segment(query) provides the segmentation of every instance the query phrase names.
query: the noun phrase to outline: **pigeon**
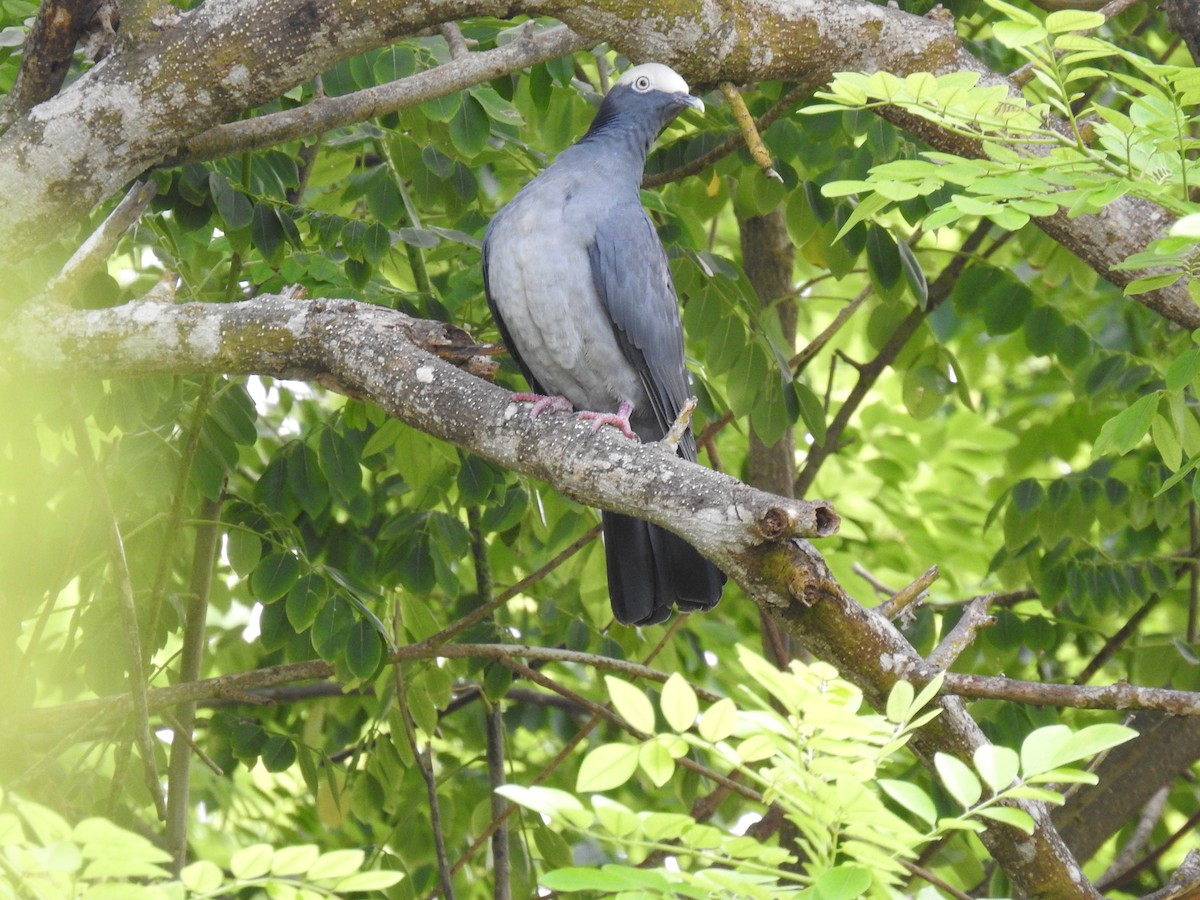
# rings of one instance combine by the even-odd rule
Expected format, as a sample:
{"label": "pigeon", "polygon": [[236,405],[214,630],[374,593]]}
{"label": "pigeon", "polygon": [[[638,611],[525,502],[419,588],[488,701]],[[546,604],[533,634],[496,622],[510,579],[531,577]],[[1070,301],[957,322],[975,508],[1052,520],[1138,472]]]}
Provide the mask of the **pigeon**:
{"label": "pigeon", "polygon": [[[514,394],[514,401],[533,401],[532,418],[546,410],[577,410],[597,428],[609,424],[642,441],[662,440],[691,396],[677,298],[665,250],[639,198],[644,165],[655,139],[682,110],[703,108],[682,77],[665,65],[649,63],[625,71],[605,97],[587,133],[519,191],[489,222],[483,244],[483,277],[488,304],[500,335],[534,394]],[[667,620],[675,607],[682,611],[709,610],[718,603],[726,576],[684,540],[661,527],[622,514],[601,512],[611,606],[616,620],[625,625],[649,625]],[[696,441],[689,427],[677,444],[679,456],[696,461]]]}

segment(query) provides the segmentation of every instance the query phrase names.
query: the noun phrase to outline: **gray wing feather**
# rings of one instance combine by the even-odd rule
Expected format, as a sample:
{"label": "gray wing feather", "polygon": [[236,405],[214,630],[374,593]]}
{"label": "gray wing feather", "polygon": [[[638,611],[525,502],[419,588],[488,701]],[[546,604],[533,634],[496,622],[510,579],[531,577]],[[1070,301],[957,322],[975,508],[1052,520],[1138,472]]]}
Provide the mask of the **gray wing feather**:
{"label": "gray wing feather", "polygon": [[[683,336],[676,295],[666,254],[648,216],[638,203],[631,208],[619,208],[595,223],[595,239],[589,250],[592,273],[598,294],[613,324],[614,332],[626,358],[637,371],[651,401],[653,416],[663,434],[668,430],[691,395],[685,366]],[[679,444],[684,457],[694,461],[696,457],[694,440],[690,430]]]}

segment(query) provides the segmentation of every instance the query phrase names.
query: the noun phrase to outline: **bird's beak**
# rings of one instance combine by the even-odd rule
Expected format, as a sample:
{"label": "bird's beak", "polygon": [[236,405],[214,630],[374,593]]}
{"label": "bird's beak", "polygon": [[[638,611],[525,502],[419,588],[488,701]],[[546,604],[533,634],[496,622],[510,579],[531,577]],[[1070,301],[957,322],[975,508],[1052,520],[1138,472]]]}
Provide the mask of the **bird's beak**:
{"label": "bird's beak", "polygon": [[702,113],[705,111],[705,105],[699,97],[685,94],[680,97],[681,102],[687,106],[697,110]]}

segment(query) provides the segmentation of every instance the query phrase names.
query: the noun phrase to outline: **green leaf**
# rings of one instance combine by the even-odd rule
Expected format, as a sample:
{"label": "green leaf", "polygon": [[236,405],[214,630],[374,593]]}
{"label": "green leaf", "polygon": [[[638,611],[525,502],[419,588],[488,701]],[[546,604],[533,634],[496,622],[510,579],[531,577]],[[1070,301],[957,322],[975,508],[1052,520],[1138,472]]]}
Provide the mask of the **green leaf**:
{"label": "green leaf", "polygon": [[1111,723],[1102,723],[1089,726],[1071,735],[1058,748],[1052,758],[1052,764],[1056,768],[1087,759],[1099,753],[1120,745],[1137,737],[1138,733],[1134,730],[1125,726]]}
{"label": "green leaf", "polygon": [[633,892],[634,896],[670,896],[672,885],[662,874],[652,869],[643,870],[631,867],[608,864],[598,868],[566,868],[543,874],[539,878],[539,884],[552,890],[566,892],[596,890],[608,895],[623,891]]}
{"label": "green leaf", "polygon": [[818,900],[844,900],[861,896],[870,888],[873,879],[870,872],[858,866],[843,864],[826,870],[819,875],[814,882],[815,893]]}
{"label": "green leaf", "polygon": [[305,876],[308,880],[317,881],[332,879],[339,879],[357,873],[362,867],[365,860],[365,852],[359,849],[343,849],[323,853],[308,870]]}
{"label": "green leaf", "polygon": [[887,230],[875,224],[868,225],[866,249],[868,267],[871,277],[881,288],[880,293],[886,295],[899,281],[902,275],[902,265],[900,252],[897,248],[897,242]]}
{"label": "green leaf", "polygon": [[912,249],[906,241],[897,241],[897,248],[904,277],[909,292],[920,308],[925,309],[928,305],[928,286],[926,277]]}
{"label": "green leaf", "polygon": [[362,679],[370,678],[377,670],[382,661],[384,648],[381,638],[373,624],[367,618],[358,620],[351,628],[347,637],[345,653],[347,665],[353,675]]}
{"label": "green leaf", "polygon": [[451,141],[462,156],[468,159],[475,157],[486,147],[490,133],[490,120],[482,105],[469,92],[462,96],[462,102],[449,123]]}
{"label": "green leaf", "polygon": [[349,876],[339,881],[332,888],[340,895],[352,892],[375,892],[384,890],[397,884],[405,877],[404,873],[396,871],[363,871]]}
{"label": "green leaf", "polygon": [[[548,816],[554,821],[565,823],[584,830],[593,824],[594,817],[573,794],[562,790],[538,786],[525,787],[521,785],[510,784],[497,787],[494,792],[514,803],[529,809],[540,815]],[[636,767],[636,747],[634,747],[634,763]]]}
{"label": "green leaf", "polygon": [[1134,296],[1150,292],[1173,285],[1184,274],[1181,272],[1173,272],[1169,273],[1153,275],[1136,279],[1127,284],[1124,289],[1124,293],[1129,296]]}
{"label": "green leaf", "polygon": [[200,860],[183,868],[180,872],[180,880],[186,889],[194,893],[201,894],[216,893],[224,882],[224,873],[217,865],[207,860]]}
{"label": "green leaf", "polygon": [[1165,378],[1166,390],[1173,392],[1180,391],[1193,382],[1200,374],[1200,348],[1191,348],[1183,353],[1173,361],[1166,371]]}
{"label": "green leaf", "polygon": [[1045,29],[1051,34],[1061,34],[1074,31],[1089,31],[1099,28],[1104,25],[1106,20],[1102,13],[1082,10],[1061,10],[1051,13],[1045,20]]}
{"label": "green leaf", "polygon": [[538,824],[532,828],[535,845],[539,854],[553,869],[562,869],[570,866],[573,861],[573,854],[570,846],[562,836],[544,825]]}
{"label": "green leaf", "polygon": [[987,744],[977,748],[972,756],[976,770],[993,793],[999,793],[1011,786],[1019,771],[1020,761],[1018,754],[1010,748]]}
{"label": "green leaf", "polygon": [[252,223],[254,207],[244,194],[233,188],[228,179],[216,172],[210,172],[209,177],[210,190],[226,231],[237,231],[247,227]]}
{"label": "green leaf", "polygon": [[303,874],[312,866],[320,855],[320,850],[316,844],[298,844],[277,848],[274,853],[271,865],[271,874],[282,877],[287,877]]}
{"label": "green leaf", "polygon": [[596,819],[598,824],[616,837],[623,837],[633,833],[639,828],[639,820],[637,815],[626,806],[601,795],[592,798],[592,806],[596,813]]}
{"label": "green leaf", "polygon": [[696,694],[686,680],[677,672],[672,674],[663,687],[660,704],[663,716],[672,729],[681,733],[690,729],[696,720],[699,710]]}
{"label": "green leaf", "polygon": [[879,779],[876,784],[903,809],[914,814],[931,826],[936,820],[937,816],[936,805],[926,792],[919,786],[911,782],[888,779]]}
{"label": "green leaf", "polygon": [[732,734],[737,722],[737,707],[731,699],[723,698],[712,705],[700,718],[697,729],[702,738],[712,744],[724,740]]}
{"label": "green leaf", "polygon": [[800,378],[796,378],[793,383],[800,410],[800,416],[808,431],[812,436],[814,444],[823,444],[827,433],[827,425],[824,407],[821,401],[806,383]]}
{"label": "green leaf", "polygon": [[300,577],[287,594],[286,605],[286,614],[289,622],[296,633],[301,633],[312,626],[320,609],[328,595],[328,586],[323,578],[311,573]]}
{"label": "green leaf", "polygon": [[1150,431],[1153,442],[1167,468],[1173,472],[1179,469],[1183,461],[1183,452],[1181,444],[1172,424],[1168,419],[1160,414],[1156,414],[1152,422]]}
{"label": "green leaf", "polygon": [[615,711],[635,729],[645,734],[653,733],[655,729],[655,719],[652,705],[644,692],[624,681],[607,674],[605,680]]}
{"label": "green leaf", "polygon": [[457,476],[457,483],[460,501],[463,505],[470,506],[481,504],[489,498],[498,479],[498,474],[492,465],[473,454],[465,454]]}
{"label": "green leaf", "polygon": [[900,723],[906,720],[910,707],[915,696],[915,690],[911,683],[904,681],[897,681],[889,693],[886,705],[886,715],[889,720],[896,723]]}
{"label": "green leaf", "polygon": [[260,757],[267,771],[276,773],[286,771],[296,761],[297,755],[295,744],[292,740],[282,736],[270,736],[260,752]]}
{"label": "green leaf", "polygon": [[992,806],[979,809],[975,812],[980,816],[1008,825],[1017,829],[1028,835],[1032,835],[1035,828],[1034,819],[1024,810],[1015,808],[998,806]]}
{"label": "green leaf", "polygon": [[362,490],[362,474],[357,456],[350,444],[338,430],[331,427],[322,430],[318,448],[318,461],[325,478],[343,500],[351,500]]}
{"label": "green leaf", "polygon": [[1123,455],[1133,449],[1145,436],[1149,430],[1158,406],[1160,392],[1153,392],[1142,397],[1120,413],[1105,422],[1093,446],[1092,459],[1099,458],[1111,452]]}
{"label": "green leaf", "polygon": [[615,743],[602,745],[589,752],[582,762],[577,776],[576,792],[596,792],[608,790],[621,786],[633,776],[638,766],[639,754],[639,747],[635,745]]}
{"label": "green leaf", "polygon": [[273,848],[269,845],[260,843],[245,847],[235,852],[230,859],[230,871],[236,878],[247,880],[261,877],[269,873],[273,855]]}
{"label": "green leaf", "polygon": [[661,787],[669,781],[675,770],[675,758],[666,742],[672,739],[667,736],[658,736],[643,743],[638,752],[638,763],[642,770],[656,787]]}
{"label": "green leaf", "polygon": [[321,607],[311,629],[311,638],[313,647],[321,658],[332,663],[341,659],[351,628],[358,620],[348,602],[340,596],[334,596]]}
{"label": "green leaf", "polygon": [[1065,725],[1052,725],[1037,729],[1029,734],[1023,742],[1020,753],[1022,774],[1025,779],[1052,769],[1059,752],[1072,735],[1070,731]]}
{"label": "green leaf", "polygon": [[285,239],[284,228],[274,207],[269,204],[260,202],[255,204],[251,216],[251,240],[266,261],[270,263],[278,262]]}
{"label": "green leaf", "polygon": [[954,799],[965,808],[971,808],[982,796],[982,787],[978,778],[964,762],[939,751],[935,756],[935,767],[944,786]]}
{"label": "green leaf", "polygon": [[262,558],[263,543],[259,536],[243,528],[230,528],[227,534],[226,549],[226,555],[233,570],[242,578],[250,576]]}
{"label": "green leaf", "polygon": [[286,552],[273,552],[262,559],[250,577],[250,588],[254,597],[264,603],[270,603],[286,594],[300,578],[300,562],[293,554]]}

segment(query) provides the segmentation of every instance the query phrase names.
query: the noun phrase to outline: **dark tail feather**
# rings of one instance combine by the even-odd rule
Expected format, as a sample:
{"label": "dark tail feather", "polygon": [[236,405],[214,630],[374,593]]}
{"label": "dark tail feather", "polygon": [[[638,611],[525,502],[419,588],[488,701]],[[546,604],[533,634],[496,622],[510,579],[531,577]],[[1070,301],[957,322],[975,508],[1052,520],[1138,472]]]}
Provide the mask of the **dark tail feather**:
{"label": "dark tail feather", "polygon": [[667,620],[674,605],[683,611],[709,610],[718,603],[725,580],[723,573],[684,540],[660,527],[621,514],[602,512],[602,519],[610,597],[614,615],[621,624],[649,625]]}

